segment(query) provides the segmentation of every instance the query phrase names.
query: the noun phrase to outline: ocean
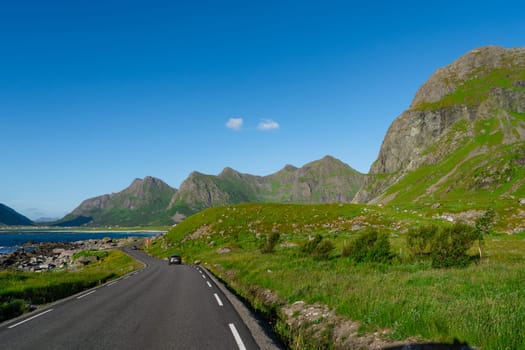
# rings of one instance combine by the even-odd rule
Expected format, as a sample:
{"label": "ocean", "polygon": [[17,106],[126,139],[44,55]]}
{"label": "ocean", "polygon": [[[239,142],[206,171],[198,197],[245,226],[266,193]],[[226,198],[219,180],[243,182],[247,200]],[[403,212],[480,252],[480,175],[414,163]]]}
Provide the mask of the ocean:
{"label": "ocean", "polygon": [[75,232],[59,231],[61,232],[51,231],[0,231],[0,254],[4,254],[12,252],[22,245],[28,242],[40,243],[45,242],[72,242],[93,239],[100,239],[107,237],[114,239],[132,237],[152,237],[164,232],[137,231],[125,232],[117,232],[113,231],[103,232],[89,232],[85,231],[81,232]]}

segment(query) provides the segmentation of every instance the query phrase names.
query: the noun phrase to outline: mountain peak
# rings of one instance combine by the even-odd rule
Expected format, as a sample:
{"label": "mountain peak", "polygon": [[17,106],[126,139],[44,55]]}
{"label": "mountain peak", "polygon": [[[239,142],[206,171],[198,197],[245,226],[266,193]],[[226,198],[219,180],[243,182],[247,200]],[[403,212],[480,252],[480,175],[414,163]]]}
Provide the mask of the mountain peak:
{"label": "mountain peak", "polygon": [[332,156],[328,155],[324,156],[324,157],[317,161],[315,161],[319,163],[330,164],[335,164],[333,163],[341,164],[345,164],[342,161]]}
{"label": "mountain peak", "polygon": [[136,178],[127,189],[124,190],[132,193],[136,195],[139,195],[145,191],[150,188],[161,189],[168,189],[175,190],[163,181],[157,178],[150,176],[146,176],[144,179]]}
{"label": "mountain peak", "polygon": [[225,167],[219,175],[219,177],[237,177],[241,174],[239,172],[234,169],[229,167]]}
{"label": "mountain peak", "polygon": [[[143,179],[135,178],[127,188],[117,193],[103,195],[85,200],[71,213],[61,220],[67,222],[76,220],[76,218],[83,217],[92,219],[91,225],[98,225],[115,224],[123,226],[127,225],[131,226],[156,223],[170,223],[169,217],[158,214],[164,212],[176,190],[172,188],[160,179],[148,176]],[[124,210],[129,211],[127,214],[123,214]],[[118,218],[118,223],[115,222],[115,218]],[[81,223],[86,224],[85,220]],[[138,214],[131,214],[134,212]]]}
{"label": "mountain peak", "polygon": [[290,164],[288,164],[281,170],[288,172],[294,172],[294,171],[298,170],[298,168]]}
{"label": "mountain peak", "polygon": [[513,48],[509,49],[499,46],[484,46],[470,51],[452,63],[444,67],[437,69],[435,73],[419,88],[410,108],[416,108],[426,103],[433,103],[439,101],[447,95],[453,92],[467,81],[485,76],[497,69],[507,69],[525,65],[525,48]]}
{"label": "mountain peak", "polygon": [[[383,141],[378,157],[372,166],[366,183],[354,200],[358,202],[392,201],[398,196],[397,192],[407,192],[413,183],[400,189],[396,186],[408,173],[417,172],[425,173],[421,166],[439,168],[446,160],[449,168],[436,171],[433,176],[409,177],[418,183],[417,189],[425,188],[425,193],[420,193],[410,200],[419,200],[429,194],[439,193],[444,196],[461,183],[468,183],[469,178],[478,177],[479,184],[470,183],[462,190],[466,191],[482,186],[487,186],[483,181],[497,183],[496,176],[481,179],[480,175],[494,171],[496,165],[487,166],[489,159],[498,153],[512,152],[504,147],[517,146],[525,141],[525,48],[508,49],[496,46],[489,46],[470,51],[444,68],[438,69],[418,90],[411,106],[392,122]],[[460,173],[475,167],[473,157],[478,161],[484,158],[487,163],[478,169],[476,174],[469,176]],[[500,165],[511,156],[499,156],[500,173],[512,168],[513,164]],[[445,179],[456,179],[443,191],[438,191],[440,184],[446,183]],[[420,183],[431,179],[438,181],[427,188]],[[516,158],[521,159],[520,151],[516,151]],[[446,177],[441,180],[437,174],[441,174]]]}

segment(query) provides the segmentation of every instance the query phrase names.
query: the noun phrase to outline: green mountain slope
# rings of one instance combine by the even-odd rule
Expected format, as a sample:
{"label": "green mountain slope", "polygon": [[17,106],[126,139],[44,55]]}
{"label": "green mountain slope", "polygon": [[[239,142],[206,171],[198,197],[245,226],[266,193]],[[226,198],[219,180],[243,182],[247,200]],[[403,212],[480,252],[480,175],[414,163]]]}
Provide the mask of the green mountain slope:
{"label": "green mountain slope", "polygon": [[61,226],[111,226],[168,225],[179,222],[189,215],[207,208],[225,205],[249,202],[310,203],[349,203],[362,185],[364,176],[346,164],[329,156],[307,164],[300,169],[289,165],[277,173],[266,176],[258,176],[240,173],[230,168],[226,168],[217,176],[192,172],[177,191],[158,179],[147,177],[143,180],[137,179],[126,189],[118,193],[105,195],[86,200],[71,213],[54,225]]}
{"label": "green mountain slope", "polygon": [[288,165],[277,173],[266,176],[257,176],[240,173],[230,168],[225,168],[222,173],[217,176],[207,175],[195,172],[191,174],[173,197],[170,209],[172,213],[190,214],[209,207],[247,202],[305,203],[321,203],[350,202],[361,186],[364,176],[346,164],[330,156],[326,156],[322,159],[306,164],[301,169]]}
{"label": "green mountain slope", "polygon": [[494,206],[518,208],[520,199],[525,196],[525,49],[506,49],[499,47],[484,47],[470,52],[449,66],[439,70],[420,88],[410,108],[393,122],[383,142],[379,156],[371,169],[364,186],[356,197],[355,202],[386,203],[401,205],[432,206],[454,211]]}
{"label": "green mountain slope", "polygon": [[87,224],[93,226],[104,226],[108,225],[129,226],[152,225],[167,225],[172,223],[166,210],[171,198],[176,191],[161,180],[151,177],[147,177],[143,179],[137,179],[126,189],[120,192],[101,196],[86,200],[79,205],[76,209],[61,220],[55,224],[60,226],[69,225],[74,226]]}
{"label": "green mountain slope", "polygon": [[33,225],[33,222],[28,218],[17,212],[11,208],[5,205],[0,203],[0,226],[4,225],[9,226],[13,225],[14,226],[28,226]]}

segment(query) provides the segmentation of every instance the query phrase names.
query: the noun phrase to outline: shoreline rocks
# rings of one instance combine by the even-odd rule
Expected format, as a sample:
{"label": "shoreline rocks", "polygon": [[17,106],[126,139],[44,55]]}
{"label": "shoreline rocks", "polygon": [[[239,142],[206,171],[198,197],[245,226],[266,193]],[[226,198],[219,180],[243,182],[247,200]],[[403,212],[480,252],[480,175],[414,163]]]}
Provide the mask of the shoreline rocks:
{"label": "shoreline rocks", "polygon": [[84,266],[94,261],[91,259],[78,259],[74,261],[73,257],[76,253],[87,250],[103,251],[118,248],[138,241],[138,238],[129,237],[124,239],[115,240],[110,238],[105,238],[98,240],[91,239],[91,240],[71,242],[49,242],[37,243],[29,242],[20,247],[18,250],[7,254],[0,254],[0,271],[9,269],[13,269],[20,272],[38,272],[49,271],[68,268],[74,269],[78,266]]}

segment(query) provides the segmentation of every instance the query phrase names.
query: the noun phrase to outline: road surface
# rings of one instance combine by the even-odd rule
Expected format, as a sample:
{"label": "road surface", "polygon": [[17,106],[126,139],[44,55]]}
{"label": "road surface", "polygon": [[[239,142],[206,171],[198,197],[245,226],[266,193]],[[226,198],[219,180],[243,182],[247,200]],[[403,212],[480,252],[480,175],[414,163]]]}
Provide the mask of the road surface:
{"label": "road surface", "polygon": [[4,323],[0,326],[0,349],[51,349],[55,350],[88,349],[216,349],[259,349],[248,329],[228,300],[203,268],[186,265],[168,265],[167,262],[150,257],[140,250],[126,250],[130,254],[147,264],[144,269],[102,286],[85,292],[12,321]]}

